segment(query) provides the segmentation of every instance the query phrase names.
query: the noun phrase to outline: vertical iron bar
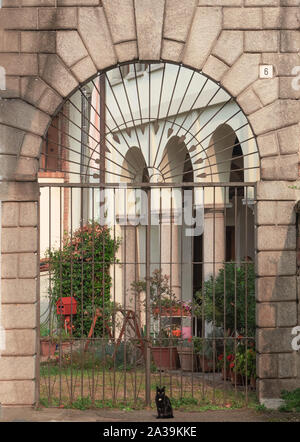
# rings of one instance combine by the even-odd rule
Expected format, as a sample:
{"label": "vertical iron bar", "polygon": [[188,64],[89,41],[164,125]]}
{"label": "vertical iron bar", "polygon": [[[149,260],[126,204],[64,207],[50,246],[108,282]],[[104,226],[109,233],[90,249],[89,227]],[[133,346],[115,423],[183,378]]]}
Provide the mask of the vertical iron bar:
{"label": "vertical iron bar", "polygon": [[147,216],[146,237],[146,372],[145,376],[146,396],[146,406],[151,406],[151,359],[150,336],[150,322],[151,318],[150,313],[150,275],[151,241],[151,190],[149,187],[147,190],[147,200],[148,212]]}

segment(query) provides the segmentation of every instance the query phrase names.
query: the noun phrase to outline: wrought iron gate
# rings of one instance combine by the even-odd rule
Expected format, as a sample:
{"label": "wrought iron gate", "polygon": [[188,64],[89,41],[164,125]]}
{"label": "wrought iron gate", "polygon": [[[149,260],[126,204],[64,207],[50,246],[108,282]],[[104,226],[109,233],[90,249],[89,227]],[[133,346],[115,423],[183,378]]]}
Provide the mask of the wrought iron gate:
{"label": "wrought iron gate", "polygon": [[[84,403],[96,406],[123,405],[132,407],[153,402],[156,386],[165,385],[170,396],[178,401],[183,398],[192,404],[247,402],[249,392],[254,390],[255,338],[254,242],[254,188],[252,184],[198,185],[193,183],[166,185],[149,184],[120,186],[58,184],[41,184],[41,192],[49,207],[42,207],[48,219],[49,244],[46,258],[42,262],[41,282],[42,292],[42,330],[47,337],[41,336],[44,354],[41,358],[40,386],[42,403],[55,405]],[[64,207],[66,198],[70,203],[70,230],[64,230]],[[84,217],[85,197],[89,200],[90,219]]]}
{"label": "wrought iron gate", "polygon": [[132,63],[101,73],[68,98],[53,120],[44,139],[39,177],[41,192],[40,203],[41,301],[41,349],[40,384],[41,402],[48,405],[99,406],[140,406],[153,402],[156,386],[166,385],[168,395],[180,404],[245,403],[255,387],[255,354],[254,223],[255,185],[259,172],[259,158],[255,138],[247,119],[233,98],[219,85],[200,72],[167,63]]}

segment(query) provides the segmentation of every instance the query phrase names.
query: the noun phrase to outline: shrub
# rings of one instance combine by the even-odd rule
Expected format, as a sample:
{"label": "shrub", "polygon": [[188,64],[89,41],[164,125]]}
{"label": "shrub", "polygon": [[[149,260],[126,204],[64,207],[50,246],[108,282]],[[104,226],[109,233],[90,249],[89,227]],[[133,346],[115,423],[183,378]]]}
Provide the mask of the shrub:
{"label": "shrub", "polygon": [[[97,307],[103,309],[107,323],[109,323],[112,310],[114,306],[110,299],[111,278],[109,272],[110,266],[113,262],[120,243],[118,239],[113,239],[110,234],[110,230],[106,226],[102,226],[96,222],[89,222],[71,234],[65,236],[64,243],[61,249],[48,250],[47,254],[49,261],[51,280],[49,291],[50,298],[56,311],[56,302],[61,297],[65,297],[74,296],[77,301],[77,314],[72,316],[73,327],[73,337],[83,337],[88,335],[95,312]],[[102,318],[99,318],[96,323],[94,331],[95,337],[101,337],[105,335],[105,331]]]}
{"label": "shrub", "polygon": [[[236,334],[246,335],[246,317],[247,319],[247,333],[249,337],[255,336],[256,321],[255,320],[256,303],[255,296],[255,280],[254,263],[243,264],[238,267],[234,262],[224,263],[224,268],[221,269],[215,279],[211,276],[204,284],[204,289],[203,293],[197,291],[196,300],[195,314],[201,317],[203,308],[206,321],[213,322],[215,326],[225,328],[231,335]],[[224,298],[225,300],[225,312],[224,309]]]}

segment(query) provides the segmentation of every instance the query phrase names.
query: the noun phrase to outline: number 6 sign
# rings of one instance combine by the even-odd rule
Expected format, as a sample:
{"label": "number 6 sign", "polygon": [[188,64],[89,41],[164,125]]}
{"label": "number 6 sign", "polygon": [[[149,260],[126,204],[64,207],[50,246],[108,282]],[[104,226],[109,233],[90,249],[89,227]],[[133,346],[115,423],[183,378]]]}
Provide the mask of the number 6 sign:
{"label": "number 6 sign", "polygon": [[260,69],[259,76],[262,80],[263,79],[273,78],[273,66],[271,65],[260,65]]}

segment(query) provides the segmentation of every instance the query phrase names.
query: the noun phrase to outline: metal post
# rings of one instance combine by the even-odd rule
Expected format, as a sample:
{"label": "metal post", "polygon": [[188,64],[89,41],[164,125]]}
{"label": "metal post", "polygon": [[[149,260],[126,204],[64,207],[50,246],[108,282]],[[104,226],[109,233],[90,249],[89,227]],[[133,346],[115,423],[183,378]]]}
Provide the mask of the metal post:
{"label": "metal post", "polygon": [[148,188],[147,193],[147,198],[148,206],[147,204],[148,212],[147,216],[146,237],[146,371],[145,375],[146,395],[146,406],[150,406],[151,402],[151,358],[150,335],[150,323],[151,319],[150,310],[150,267],[151,249],[150,251],[151,243],[151,189]]}

